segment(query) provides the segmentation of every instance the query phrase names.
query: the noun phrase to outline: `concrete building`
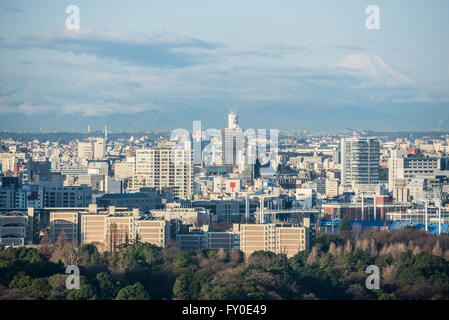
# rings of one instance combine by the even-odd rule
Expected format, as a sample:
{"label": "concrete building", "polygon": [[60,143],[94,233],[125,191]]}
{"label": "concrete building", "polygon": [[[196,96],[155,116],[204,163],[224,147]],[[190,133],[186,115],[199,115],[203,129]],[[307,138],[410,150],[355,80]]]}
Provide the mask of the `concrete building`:
{"label": "concrete building", "polygon": [[395,181],[399,179],[406,179],[408,183],[419,176],[431,175],[440,169],[440,160],[436,157],[428,157],[423,155],[416,149],[402,149],[400,150],[393,150],[388,165],[389,190],[392,191],[396,188],[400,187],[403,181]]}
{"label": "concrete building", "polygon": [[325,184],[325,193],[327,197],[331,198],[335,197],[339,195],[339,181],[335,179],[326,179]]}
{"label": "concrete building", "polygon": [[78,158],[79,158],[83,160],[89,160],[100,159],[104,158],[105,144],[105,139],[101,138],[90,138],[86,141],[82,141],[78,142]]}
{"label": "concrete building", "polygon": [[395,179],[394,179],[392,196],[395,201],[400,203],[404,203],[409,201],[410,192],[409,192],[407,179],[401,179],[397,178]]}
{"label": "concrete building", "polygon": [[230,112],[228,115],[228,127],[223,129],[222,130],[222,164],[228,166],[232,168],[238,165],[240,157],[243,157],[244,149],[244,145],[243,130],[239,127],[237,114],[234,112]]}
{"label": "concrete building", "polygon": [[172,190],[174,196],[181,199],[190,200],[193,196],[193,159],[191,150],[175,150],[169,147],[157,147],[159,148],[137,150],[136,155],[136,171],[131,181],[129,189],[130,192],[136,192],[143,188],[155,188],[159,190]]}
{"label": "concrete building", "polygon": [[38,225],[35,220],[34,208],[31,208],[26,211],[17,211],[17,210],[1,213],[0,214],[0,244],[7,246],[13,246],[28,245],[32,244],[36,237],[36,229]]}
{"label": "concrete building", "polygon": [[82,244],[93,244],[99,247],[100,250],[113,250],[125,244],[137,241],[151,243],[160,246],[165,246],[170,236],[170,222],[162,219],[152,217],[148,215],[141,215],[138,209],[129,210],[125,208],[118,208],[111,206],[106,209],[99,208],[93,204],[86,208],[71,208],[65,209],[61,208],[55,209],[50,212],[50,236],[53,243],[55,243],[63,230],[69,242],[76,241]]}
{"label": "concrete building", "polygon": [[56,187],[50,188],[45,190],[45,207],[87,207],[91,203],[92,199],[92,188],[85,185],[80,186],[74,186]]}
{"label": "concrete building", "polygon": [[13,153],[0,153],[0,158],[1,172],[5,173],[9,171],[11,172],[15,172],[14,171],[15,166],[18,161],[18,157]]}
{"label": "concrete building", "polygon": [[15,194],[16,190],[12,189],[13,188],[1,187],[0,190],[0,208],[14,208],[15,206]]}
{"label": "concrete building", "polygon": [[233,231],[198,231],[200,232],[182,233],[176,235],[176,240],[181,250],[192,250],[205,249],[218,250],[222,249],[227,251],[234,248],[239,249],[239,234]]}
{"label": "concrete building", "polygon": [[284,254],[288,257],[292,257],[299,252],[305,250],[309,250],[309,229],[306,227],[285,226],[272,224],[242,224],[240,227],[240,250],[242,250],[248,258],[253,252],[261,250],[273,252],[277,254]]}
{"label": "concrete building", "polygon": [[77,209],[72,208],[68,209],[53,209],[50,213],[50,219],[49,217],[50,225],[50,237],[53,244],[59,239],[57,238],[63,233],[69,243],[73,243],[79,241],[79,227],[80,213]]}
{"label": "concrete building", "polygon": [[379,140],[371,138],[346,138],[341,140],[342,165],[341,163],[342,171],[342,185],[346,187],[350,187],[354,184],[377,184],[379,181],[379,173],[380,147]]}
{"label": "concrete building", "polygon": [[151,215],[154,217],[159,217],[169,221],[173,220],[177,220],[182,221],[183,224],[196,226],[209,225],[211,220],[211,216],[210,211],[200,207],[196,207],[184,206],[179,203],[170,203],[166,205],[165,209],[159,210],[151,210]]}
{"label": "concrete building", "polygon": [[342,219],[346,217],[351,220],[385,220],[388,213],[391,212],[397,212],[404,211],[411,207],[411,204],[399,203],[394,203],[386,196],[375,196],[375,203],[373,198],[365,198],[363,202],[326,203],[321,206],[323,218],[326,219]]}
{"label": "concrete building", "polygon": [[160,191],[153,188],[154,189],[141,189],[140,192],[132,193],[111,193],[105,194],[96,199],[97,206],[106,208],[110,206],[132,208],[138,208],[141,212],[146,213],[153,209],[163,209],[163,200],[169,201],[172,200],[172,195],[170,194],[161,193]]}
{"label": "concrete building", "polygon": [[135,170],[135,165],[134,161],[126,161],[122,162],[118,162],[114,164],[114,175],[115,179],[119,180],[122,179],[128,179],[133,177]]}

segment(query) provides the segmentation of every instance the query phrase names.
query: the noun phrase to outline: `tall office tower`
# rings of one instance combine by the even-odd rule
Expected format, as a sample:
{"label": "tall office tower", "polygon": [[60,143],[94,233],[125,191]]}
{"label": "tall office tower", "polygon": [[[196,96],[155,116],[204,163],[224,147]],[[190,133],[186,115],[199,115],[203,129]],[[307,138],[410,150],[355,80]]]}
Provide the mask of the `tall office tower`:
{"label": "tall office tower", "polygon": [[379,140],[372,138],[355,138],[350,138],[342,139],[341,145],[342,177],[342,185],[347,187],[352,186],[355,184],[375,184],[379,183],[379,172],[380,150],[380,145]]}
{"label": "tall office tower", "polygon": [[156,188],[160,190],[165,189],[171,190],[176,198],[191,200],[193,193],[193,155],[191,149],[173,149],[169,147],[158,147],[151,149],[144,149],[136,151],[136,163],[135,172],[129,190],[136,193],[141,188]]}
{"label": "tall office tower", "polygon": [[242,158],[244,153],[244,147],[243,130],[239,127],[237,114],[234,112],[230,112],[228,115],[228,128],[222,129],[222,164],[231,167],[235,167],[238,163],[240,158]]}
{"label": "tall office tower", "polygon": [[390,157],[388,166],[389,189],[391,192],[394,188],[398,187],[402,188],[404,178],[407,183],[419,175],[429,175],[440,169],[440,163],[438,157],[428,157],[421,154],[417,149],[412,148],[410,149],[393,150]]}

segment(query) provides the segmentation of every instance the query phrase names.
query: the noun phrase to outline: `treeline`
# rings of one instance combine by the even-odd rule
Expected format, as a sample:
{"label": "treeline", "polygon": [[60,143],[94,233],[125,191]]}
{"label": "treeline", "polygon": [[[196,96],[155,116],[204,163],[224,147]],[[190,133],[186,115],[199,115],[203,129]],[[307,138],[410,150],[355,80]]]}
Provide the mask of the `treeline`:
{"label": "treeline", "polygon": [[[64,299],[73,300],[116,299],[120,300],[141,299],[449,299],[449,235],[433,236],[421,231],[410,229],[365,234],[356,238],[342,226],[341,235],[318,234],[310,252],[301,252],[290,258],[269,252],[257,251],[246,259],[240,250],[214,251],[205,249],[194,251],[181,251],[172,243],[165,248],[143,243],[134,243],[114,253],[100,254],[94,245],[77,246],[60,240],[54,245],[42,245],[36,248],[0,248],[0,299]],[[69,265],[78,265],[81,272],[80,290],[67,290],[65,284],[67,276],[64,268]],[[380,289],[368,290],[364,284],[368,276],[365,272],[368,265],[377,265],[380,270]]]}

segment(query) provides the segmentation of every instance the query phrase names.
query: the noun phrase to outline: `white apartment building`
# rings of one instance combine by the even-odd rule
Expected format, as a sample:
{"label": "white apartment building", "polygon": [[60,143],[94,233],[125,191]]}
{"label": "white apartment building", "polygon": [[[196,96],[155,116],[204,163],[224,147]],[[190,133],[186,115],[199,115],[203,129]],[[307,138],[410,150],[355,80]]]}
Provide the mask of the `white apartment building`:
{"label": "white apartment building", "polygon": [[193,193],[193,157],[192,150],[188,149],[175,149],[168,147],[159,147],[151,149],[144,149],[136,151],[136,169],[130,184],[129,192],[138,192],[140,188],[156,188],[160,190],[167,189],[171,190],[176,198],[191,200]]}

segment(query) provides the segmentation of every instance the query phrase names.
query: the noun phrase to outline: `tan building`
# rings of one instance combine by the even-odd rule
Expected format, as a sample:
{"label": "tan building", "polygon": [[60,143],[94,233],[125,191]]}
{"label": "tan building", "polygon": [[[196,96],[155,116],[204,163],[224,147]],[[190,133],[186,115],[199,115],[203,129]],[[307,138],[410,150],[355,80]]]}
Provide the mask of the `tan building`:
{"label": "tan building", "polygon": [[160,246],[165,246],[170,235],[170,222],[162,219],[154,218],[147,216],[141,216],[138,209],[129,210],[124,208],[118,208],[111,206],[106,210],[100,209],[94,204],[86,208],[71,208],[58,211],[52,211],[50,214],[50,234],[53,243],[56,242],[63,229],[69,242],[77,240],[82,244],[95,244],[100,248],[111,249],[119,247],[124,244],[136,241],[151,243]]}
{"label": "tan building", "polygon": [[309,229],[305,227],[281,226],[270,224],[244,224],[240,226],[240,250],[244,252],[247,257],[257,250],[270,251],[279,254],[285,254],[289,257],[291,257],[303,250],[309,250]]}
{"label": "tan building", "polygon": [[118,162],[114,164],[114,176],[116,180],[118,180],[130,178],[134,175],[135,167],[135,166],[134,162],[129,161],[126,161],[122,162]]}
{"label": "tan building", "polygon": [[146,220],[138,220],[136,223],[136,230],[139,241],[156,245],[162,247],[166,247],[167,241],[170,237],[170,225],[168,221],[161,219],[152,219],[150,218]]}
{"label": "tan building", "polygon": [[393,192],[393,199],[397,202],[401,203],[405,203],[408,202],[409,195],[408,184],[407,179],[394,179]]}
{"label": "tan building", "polygon": [[50,236],[52,243],[55,243],[60,235],[64,232],[67,241],[71,243],[79,240],[79,224],[80,214],[77,209],[68,208],[58,209],[53,209],[50,213]]}
{"label": "tan building", "polygon": [[308,229],[304,227],[275,227],[276,237],[276,253],[284,254],[288,257],[291,257],[295,255],[300,251],[308,250],[309,242],[309,238]]}
{"label": "tan building", "polygon": [[325,184],[325,190],[326,196],[331,198],[335,197],[339,195],[339,181],[335,179],[326,179]]}

